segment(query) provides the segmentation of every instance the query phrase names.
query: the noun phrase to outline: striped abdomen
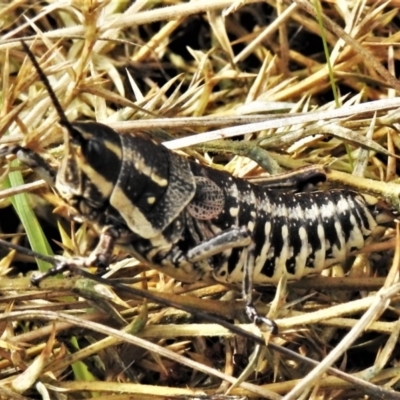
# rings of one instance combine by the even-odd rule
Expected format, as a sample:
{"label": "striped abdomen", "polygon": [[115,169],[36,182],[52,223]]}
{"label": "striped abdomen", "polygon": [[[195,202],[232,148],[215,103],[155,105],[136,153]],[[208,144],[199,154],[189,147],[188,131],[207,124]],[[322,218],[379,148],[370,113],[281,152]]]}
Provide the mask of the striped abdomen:
{"label": "striped abdomen", "polygon": [[[233,226],[247,227],[252,239],[250,245],[245,248],[235,248],[227,250],[222,254],[214,257],[212,261],[215,279],[229,282],[241,282],[243,277],[243,268],[246,263],[251,263],[254,268],[253,278],[255,283],[277,283],[282,275],[287,275],[289,279],[299,279],[305,275],[320,272],[325,268],[344,260],[349,252],[362,248],[365,241],[377,224],[369,206],[364,198],[351,190],[337,190],[295,193],[282,193],[256,185],[251,185],[247,181],[233,178],[215,171],[206,170],[210,179],[224,189],[225,197],[224,210],[217,219],[205,222],[196,221],[196,227],[217,233]],[[224,175],[227,180],[221,179]]]}

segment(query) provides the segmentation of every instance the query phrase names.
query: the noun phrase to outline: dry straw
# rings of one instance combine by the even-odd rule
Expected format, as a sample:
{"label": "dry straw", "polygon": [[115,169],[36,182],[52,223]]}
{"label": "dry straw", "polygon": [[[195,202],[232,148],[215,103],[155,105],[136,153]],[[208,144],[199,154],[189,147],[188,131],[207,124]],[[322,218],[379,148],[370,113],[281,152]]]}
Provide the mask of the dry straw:
{"label": "dry straw", "polygon": [[[50,100],[19,42],[23,37],[37,57],[70,120],[95,120],[107,124],[122,134],[141,131],[200,162],[253,180],[310,164],[329,166],[327,187],[344,186],[373,195],[399,209],[400,187],[396,181],[398,172],[400,85],[395,76],[398,69],[398,12],[395,1],[246,1],[206,0],[194,2],[106,1],[93,0],[41,2],[23,2],[14,0],[0,8],[1,38],[0,42],[1,74],[0,144],[5,145],[21,143],[40,153],[54,167],[63,153],[61,129]],[[257,327],[244,323],[242,302],[236,299],[234,291],[221,285],[183,285],[130,259],[116,262],[109,279],[117,277],[159,296],[162,305],[80,279],[47,279],[39,289],[31,287],[27,278],[9,274],[15,263],[32,261],[31,257],[4,252],[0,265],[3,278],[0,282],[1,306],[0,398],[15,399],[42,398],[77,399],[81,397],[103,399],[348,399],[352,398],[399,399],[398,335],[400,330],[398,306],[399,235],[393,223],[360,253],[349,258],[349,263],[323,272],[325,276],[258,290],[258,309],[275,317],[282,333],[265,339],[271,344],[265,348]],[[12,236],[13,243],[24,244],[19,223],[8,227],[10,199],[36,252],[49,255],[52,251],[47,241],[58,240],[53,248],[67,256],[86,256],[97,238],[90,226],[66,223],[69,210],[47,186],[14,160],[3,158],[0,227]],[[258,344],[198,315],[202,312],[228,319],[256,338]],[[317,360],[317,365],[300,360],[299,356]],[[299,355],[283,354],[279,347]]]}

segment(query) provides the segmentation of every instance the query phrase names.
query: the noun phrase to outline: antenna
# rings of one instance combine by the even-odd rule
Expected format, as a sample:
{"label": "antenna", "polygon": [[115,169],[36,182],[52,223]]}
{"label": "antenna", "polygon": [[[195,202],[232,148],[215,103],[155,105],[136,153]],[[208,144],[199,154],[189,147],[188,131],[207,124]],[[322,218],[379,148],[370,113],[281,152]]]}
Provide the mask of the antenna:
{"label": "antenna", "polygon": [[71,136],[75,138],[77,132],[80,138],[80,135],[67,118],[63,109],[47,77],[40,66],[34,55],[28,46],[25,41],[21,40],[21,45],[31,61],[35,69],[38,74],[40,79],[43,83],[49,95],[59,117],[59,123],[67,129]]}

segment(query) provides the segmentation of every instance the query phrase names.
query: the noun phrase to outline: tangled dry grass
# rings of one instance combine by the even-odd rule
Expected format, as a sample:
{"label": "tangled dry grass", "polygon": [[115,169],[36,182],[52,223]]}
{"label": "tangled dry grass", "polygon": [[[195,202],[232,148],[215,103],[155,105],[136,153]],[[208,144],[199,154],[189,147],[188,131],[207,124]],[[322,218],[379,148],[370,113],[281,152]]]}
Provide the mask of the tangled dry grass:
{"label": "tangled dry grass", "polygon": [[[0,123],[1,145],[21,143],[40,153],[53,166],[63,154],[62,133],[50,100],[19,42],[23,37],[39,60],[70,120],[97,120],[124,134],[143,131],[209,166],[224,169],[245,179],[254,179],[311,164],[328,166],[328,186],[345,186],[377,196],[398,210],[397,157],[400,147],[398,116],[400,83],[395,77],[398,72],[398,1],[347,1],[327,2],[299,0],[166,2],[86,0],[42,3],[12,0],[0,8],[1,35],[0,54],[2,67]],[[230,288],[219,285],[183,285],[128,258],[114,264],[109,277],[158,296],[162,303],[133,296],[80,277],[44,280],[40,288],[33,288],[17,268],[33,261],[31,257],[7,251],[2,253],[0,290],[1,294],[0,398],[9,399],[251,399],[399,399],[399,332],[398,289],[399,241],[394,224],[381,232],[382,237],[344,265],[335,267],[320,276],[257,291],[257,309],[275,319],[281,331],[276,337],[261,333],[243,318],[243,304]],[[33,249],[41,254],[88,255],[96,238],[90,225],[76,226],[67,221],[68,209],[52,191],[26,168],[11,158],[3,159],[0,224],[3,238],[26,245],[25,232]],[[243,331],[234,333],[217,321],[233,323]],[[18,222],[13,222],[11,207],[18,213]],[[204,314],[213,314],[217,320],[210,321]],[[39,268],[46,268],[46,263],[38,260]]]}

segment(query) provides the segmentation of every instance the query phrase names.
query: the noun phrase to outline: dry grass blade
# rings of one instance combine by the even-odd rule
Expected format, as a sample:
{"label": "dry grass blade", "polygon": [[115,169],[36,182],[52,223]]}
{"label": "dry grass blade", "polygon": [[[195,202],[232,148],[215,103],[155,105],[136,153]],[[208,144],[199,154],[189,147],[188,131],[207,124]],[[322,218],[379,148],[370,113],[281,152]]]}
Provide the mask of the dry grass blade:
{"label": "dry grass blade", "polygon": [[336,346],[334,350],[307,376],[290,392],[284,397],[284,400],[289,400],[298,399],[303,390],[309,390],[326,371],[328,367],[332,365],[354,342],[372,321],[378,317],[385,309],[389,305],[388,300],[399,293],[400,289],[400,284],[397,284],[389,288],[382,288],[377,294],[374,301],[368,310],[353,328],[342,340],[340,344]]}
{"label": "dry grass blade", "polygon": [[[123,135],[143,134],[198,162],[260,183],[269,174],[314,165],[327,169],[327,180],[320,188],[344,187],[377,197],[376,207],[389,214],[390,206],[400,210],[399,158],[400,154],[399,83],[395,76],[398,66],[398,12],[394,2],[354,2],[205,0],[196,2],[128,2],[89,0],[46,3],[10,1],[0,11],[0,55],[3,67],[1,75],[0,146],[24,146],[41,155],[47,163],[57,169],[64,154],[63,134],[48,94],[19,43],[23,37],[35,55],[70,120],[100,121]],[[233,384],[228,398],[319,398],[400,398],[397,363],[399,326],[398,260],[400,244],[392,223],[381,219],[382,227],[361,253],[352,253],[347,263],[324,271],[322,276],[289,283],[280,288],[271,309],[283,334],[270,338],[270,346],[258,353],[247,369],[255,344],[261,344],[256,326],[244,324],[243,303],[231,287],[201,282],[185,285],[139,263],[120,248],[114,252],[115,261],[107,278],[114,282],[122,281],[141,293],[157,294],[159,303],[149,296],[147,318],[143,315],[143,300],[117,286],[112,293],[98,286],[83,289],[74,280],[48,279],[40,289],[31,287],[27,278],[18,276],[35,267],[33,255],[2,251],[0,291],[2,345],[0,351],[0,398],[54,398],[63,390],[68,398],[121,398],[122,394],[137,399],[217,398]],[[56,254],[67,256],[87,256],[96,244],[98,233],[91,224],[70,224],[71,208],[27,167],[15,165],[14,153],[0,158],[0,238],[27,247],[25,235],[31,221],[22,226],[10,206],[10,198],[24,192]],[[270,312],[276,288],[256,288],[257,308],[266,315]],[[11,171],[24,178],[24,184],[7,190],[4,182]],[[236,323],[231,332],[227,320]],[[314,360],[307,364],[302,355]],[[123,331],[125,324],[133,330]]]}

